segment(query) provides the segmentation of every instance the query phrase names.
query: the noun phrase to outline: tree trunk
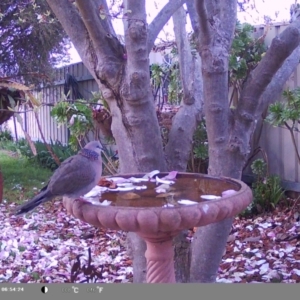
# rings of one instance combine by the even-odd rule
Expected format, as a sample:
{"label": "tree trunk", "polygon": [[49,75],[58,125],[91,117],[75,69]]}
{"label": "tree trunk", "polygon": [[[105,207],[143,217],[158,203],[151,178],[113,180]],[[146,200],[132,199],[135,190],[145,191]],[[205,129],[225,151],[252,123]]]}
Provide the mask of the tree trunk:
{"label": "tree trunk", "polygon": [[192,248],[190,276],[190,282],[198,282],[211,283],[216,281],[217,271],[221,262],[225,247],[226,247],[227,239],[231,229],[233,219],[229,218],[217,223],[212,224],[202,227],[197,228],[197,230],[193,238]]}
{"label": "tree trunk", "polygon": [[[287,79],[283,82],[279,79],[284,73],[277,73],[286,58],[290,55],[299,43],[299,33],[295,28],[298,24],[292,25],[274,39],[267,53],[257,67],[251,73],[244,86],[236,109],[231,111],[228,107],[228,59],[236,17],[236,1],[224,1],[217,4],[206,1],[197,1],[198,27],[194,27],[198,38],[198,49],[202,58],[203,64],[204,101],[206,122],[208,130],[209,154],[209,174],[219,176],[226,176],[241,179],[242,171],[250,152],[250,141],[256,126],[256,117],[260,115],[273,96],[277,95]],[[194,236],[192,247],[191,272],[191,282],[214,282],[232,223],[232,218],[198,229]],[[272,86],[271,81],[273,77],[277,80],[273,85],[283,84],[276,87]],[[189,8],[193,16],[192,5],[188,4]]]}
{"label": "tree trunk", "polygon": [[178,53],[180,69],[180,74],[183,91],[183,100],[180,108],[172,120],[172,126],[168,138],[168,142],[165,149],[169,170],[186,171],[188,161],[192,149],[193,135],[198,123],[202,120],[203,90],[203,86],[201,70],[201,60],[199,55],[197,54],[193,57],[189,39],[186,32],[186,13],[183,7],[182,7],[173,14],[174,29]]}
{"label": "tree trunk", "polygon": [[143,239],[136,234],[137,233],[130,232],[128,233],[127,234],[127,252],[130,258],[132,259],[133,263],[133,282],[136,283],[145,283],[146,281],[146,257],[145,259],[146,244]]}
{"label": "tree trunk", "polygon": [[[229,114],[228,97],[228,60],[235,27],[236,18],[236,1],[222,1],[218,4],[207,1],[197,1],[196,6],[199,28],[194,28],[197,35],[199,52],[202,59],[202,68],[204,92],[204,105],[209,147],[209,163],[208,174],[216,176],[224,176],[237,177],[232,173],[231,162],[227,153],[227,147],[229,128],[228,118]],[[222,257],[232,223],[232,219],[226,219],[226,220],[197,229],[192,245],[191,272],[191,282],[215,282],[217,271]],[[189,10],[193,14],[192,6],[190,3]]]}
{"label": "tree trunk", "polygon": [[[186,171],[188,161],[192,149],[193,137],[194,132],[202,116],[202,106],[203,102],[202,95],[203,85],[202,87],[201,59],[197,53],[193,58],[192,52],[186,31],[186,12],[182,6],[173,14],[174,29],[179,58],[180,74],[183,91],[183,100],[180,108],[172,120],[172,126],[168,138],[168,142],[165,149],[169,170]],[[190,243],[186,240],[187,231],[184,231],[174,238],[175,264],[175,276],[177,282],[188,282],[190,269]]]}
{"label": "tree trunk", "polygon": [[186,283],[190,282],[190,276],[191,254],[191,243],[187,239],[188,230],[184,230],[186,231],[183,231],[173,239],[174,249],[175,252],[174,257],[174,262],[175,274],[176,282],[181,283]]}

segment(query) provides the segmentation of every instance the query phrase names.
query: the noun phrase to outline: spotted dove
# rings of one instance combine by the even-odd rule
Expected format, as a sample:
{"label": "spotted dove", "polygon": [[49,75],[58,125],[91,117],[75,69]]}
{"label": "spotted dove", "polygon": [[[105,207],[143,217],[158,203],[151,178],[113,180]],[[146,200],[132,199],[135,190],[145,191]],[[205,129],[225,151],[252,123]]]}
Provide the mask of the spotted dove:
{"label": "spotted dove", "polygon": [[100,180],[102,172],[102,162],[101,155],[102,145],[97,141],[90,142],[82,149],[77,154],[66,159],[53,174],[48,183],[45,187],[41,189],[39,193],[27,202],[17,207],[15,214],[18,215],[31,211],[41,204],[51,200],[58,196],[66,196],[74,199],[82,196],[91,190]]}

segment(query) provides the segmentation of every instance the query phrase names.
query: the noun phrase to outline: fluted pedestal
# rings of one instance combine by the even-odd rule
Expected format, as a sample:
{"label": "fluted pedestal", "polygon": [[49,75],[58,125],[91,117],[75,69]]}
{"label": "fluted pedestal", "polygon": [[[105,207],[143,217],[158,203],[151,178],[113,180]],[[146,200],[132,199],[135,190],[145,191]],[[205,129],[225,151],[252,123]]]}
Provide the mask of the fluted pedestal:
{"label": "fluted pedestal", "polygon": [[165,239],[159,238],[150,238],[152,239],[141,237],[145,240],[147,247],[147,251],[146,249],[145,255],[147,262],[147,275],[146,277],[147,283],[176,283],[175,279],[174,264],[174,251],[172,241],[172,237],[166,237]]}

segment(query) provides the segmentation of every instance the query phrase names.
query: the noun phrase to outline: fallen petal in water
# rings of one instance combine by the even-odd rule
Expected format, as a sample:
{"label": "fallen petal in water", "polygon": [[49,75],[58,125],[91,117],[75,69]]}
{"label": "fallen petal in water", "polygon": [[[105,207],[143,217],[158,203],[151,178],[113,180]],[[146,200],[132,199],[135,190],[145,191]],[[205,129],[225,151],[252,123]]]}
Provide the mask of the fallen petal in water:
{"label": "fallen petal in water", "polygon": [[[100,194],[101,192],[102,190],[103,192],[103,188],[99,186],[95,186],[93,189],[86,194],[85,193],[84,198],[94,197]],[[106,188],[105,189],[106,191]]]}
{"label": "fallen petal in water", "polygon": [[155,190],[157,191],[155,192],[160,193],[165,193],[168,191],[164,188],[159,188]]}
{"label": "fallen petal in water", "polygon": [[143,182],[147,182],[150,180],[147,178],[140,178],[132,177],[128,179],[131,181],[129,182],[136,183]]}
{"label": "fallen petal in water", "polygon": [[186,199],[182,199],[178,201],[179,204],[188,205],[194,205],[199,203],[197,202]]}
{"label": "fallen petal in water", "polygon": [[92,197],[88,198],[84,198],[84,200],[94,205],[101,205],[101,203],[99,201],[99,197]]}
{"label": "fallen petal in water", "polygon": [[117,186],[120,187],[132,187],[133,185],[133,183],[129,182],[126,182],[122,183],[117,183]]}
{"label": "fallen petal in water", "polygon": [[231,190],[226,190],[222,192],[222,197],[230,196],[236,194],[237,192],[237,191],[230,189]]}
{"label": "fallen petal in water", "polygon": [[171,204],[168,203],[162,206],[164,208],[171,207],[175,207],[173,206],[175,205]]}
{"label": "fallen petal in water", "polygon": [[147,189],[147,186],[145,185],[141,185],[143,186],[136,186],[135,188],[136,190],[140,190]]}
{"label": "fallen petal in water", "polygon": [[166,184],[163,184],[155,188],[156,192],[159,193],[165,193],[170,190],[170,185]]}
{"label": "fallen petal in water", "polygon": [[151,172],[144,175],[143,178],[146,178],[147,180],[151,178],[160,173],[160,171],[159,170],[155,170]]}
{"label": "fallen petal in water", "polygon": [[222,198],[220,196],[212,195],[201,195],[200,197],[205,200],[216,200]]}
{"label": "fallen petal in water", "polygon": [[135,186],[131,185],[133,186],[123,187],[119,187],[114,190],[121,191],[128,191],[136,189],[135,188]]}
{"label": "fallen petal in water", "polygon": [[168,180],[174,180],[176,178],[178,171],[172,171],[170,172],[168,172],[170,173],[161,179]]}
{"label": "fallen petal in water", "polygon": [[105,200],[102,202],[100,202],[100,205],[104,206],[108,206],[113,202],[111,201]]}
{"label": "fallen petal in water", "polygon": [[116,183],[122,183],[130,181],[129,180],[122,177],[109,177],[106,179],[114,181]]}
{"label": "fallen petal in water", "polygon": [[175,182],[171,180],[167,180],[161,179],[160,178],[156,176],[155,181],[156,179],[156,183],[161,183],[171,185],[169,184],[174,184]]}

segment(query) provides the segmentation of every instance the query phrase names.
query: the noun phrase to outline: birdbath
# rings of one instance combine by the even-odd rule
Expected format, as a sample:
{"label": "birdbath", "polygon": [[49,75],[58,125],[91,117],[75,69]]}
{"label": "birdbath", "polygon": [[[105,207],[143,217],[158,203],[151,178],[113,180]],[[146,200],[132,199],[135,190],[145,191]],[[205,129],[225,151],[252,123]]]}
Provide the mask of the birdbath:
{"label": "birdbath", "polygon": [[[155,188],[160,185],[165,187],[164,180],[169,173],[158,173],[155,182],[146,181],[147,189],[130,191],[116,191],[110,190],[102,193],[99,202],[107,199],[112,203],[108,206],[104,206],[79,199],[73,200],[64,196],[63,203],[67,211],[77,218],[94,226],[115,230],[121,230],[129,232],[135,232],[146,242],[147,248],[145,255],[147,262],[147,273],[146,277],[147,283],[175,283],[173,238],[183,230],[208,225],[235,216],[246,208],[252,202],[252,193],[250,188],[241,181],[228,178],[216,178],[204,174],[176,172],[175,187],[177,183],[177,188],[166,190],[161,189],[155,194]],[[145,177],[145,174],[126,174],[115,177],[124,179]],[[114,179],[113,175],[105,179]],[[140,183],[145,187],[145,181]],[[184,200],[179,204],[179,198]],[[152,184],[152,192],[149,188]]]}

